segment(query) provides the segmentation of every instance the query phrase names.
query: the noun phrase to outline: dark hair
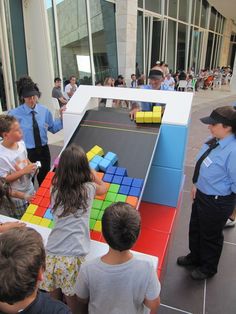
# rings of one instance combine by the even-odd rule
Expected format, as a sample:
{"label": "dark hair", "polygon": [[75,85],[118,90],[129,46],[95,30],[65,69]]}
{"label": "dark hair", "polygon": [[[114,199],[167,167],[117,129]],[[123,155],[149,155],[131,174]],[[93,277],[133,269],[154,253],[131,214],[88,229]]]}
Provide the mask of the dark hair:
{"label": "dark hair", "polygon": [[37,287],[38,275],[40,268],[45,269],[45,251],[41,235],[32,228],[22,227],[24,228],[14,228],[0,235],[0,270],[1,268],[0,277],[1,286],[0,293],[0,301],[12,304],[23,300],[31,295]]}
{"label": "dark hair", "polygon": [[108,244],[111,248],[115,250],[122,251],[132,248],[138,237],[140,231],[141,219],[138,211],[128,204],[123,202],[119,202],[111,205],[107,207],[102,218],[102,232],[105,239]]}
{"label": "dark hair", "polygon": [[38,96],[40,99],[41,93],[36,83],[34,83],[30,76],[22,76],[24,77],[20,77],[18,81],[16,82],[17,88],[17,93],[18,93],[20,105],[24,103],[24,98],[22,94],[23,90],[26,88],[33,89],[37,91],[38,93],[37,97]]}
{"label": "dark hair", "polygon": [[56,211],[58,207],[63,207],[63,211],[59,217],[64,217],[70,214],[77,214],[78,209],[82,209],[84,213],[87,209],[87,205],[88,198],[87,189],[85,183],[94,181],[93,180],[87,157],[83,149],[79,145],[72,144],[67,148],[63,151],[60,157],[59,164],[52,182],[53,187],[52,192],[55,196],[55,203],[53,207],[52,212]]}
{"label": "dark hair", "polygon": [[69,77],[69,81],[70,80],[73,78],[77,79],[76,78],[76,76],[72,75]]}
{"label": "dark hair", "polygon": [[4,199],[7,199],[8,203],[14,208],[15,206],[10,196],[11,191],[11,187],[9,183],[7,182],[5,178],[1,177],[0,178],[0,208],[4,202]]}
{"label": "dark hair", "polygon": [[55,83],[58,81],[62,82],[60,81],[62,81],[60,77],[56,77],[54,80],[54,84]]}
{"label": "dark hair", "polygon": [[13,123],[18,121],[17,120],[15,117],[8,115],[0,115],[0,136],[3,137],[3,133],[5,132],[9,132]]}
{"label": "dark hair", "polygon": [[136,74],[131,74],[131,79],[132,77],[132,76],[136,76]]}

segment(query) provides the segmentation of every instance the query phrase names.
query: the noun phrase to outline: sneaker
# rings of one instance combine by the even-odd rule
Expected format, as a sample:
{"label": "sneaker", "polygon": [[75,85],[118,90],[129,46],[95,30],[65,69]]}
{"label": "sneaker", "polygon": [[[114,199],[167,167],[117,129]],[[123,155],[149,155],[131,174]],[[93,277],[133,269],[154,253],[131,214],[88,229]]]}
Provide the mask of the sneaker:
{"label": "sneaker", "polygon": [[185,256],[181,256],[177,258],[177,264],[180,266],[186,267],[187,266],[196,266],[196,264],[189,255]]}
{"label": "sneaker", "polygon": [[224,228],[233,227],[234,227],[236,223],[236,219],[234,220],[228,219],[224,227]]}
{"label": "sneaker", "polygon": [[193,270],[191,273],[191,275],[192,279],[197,280],[204,280],[213,276],[213,275],[208,274],[204,273],[197,268],[198,269]]}

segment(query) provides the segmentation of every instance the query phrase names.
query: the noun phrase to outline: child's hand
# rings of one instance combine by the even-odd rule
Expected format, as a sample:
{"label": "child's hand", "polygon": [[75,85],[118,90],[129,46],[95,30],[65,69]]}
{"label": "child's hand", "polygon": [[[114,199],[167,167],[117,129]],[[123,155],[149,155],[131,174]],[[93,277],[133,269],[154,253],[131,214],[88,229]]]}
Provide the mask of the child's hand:
{"label": "child's hand", "polygon": [[25,193],[24,198],[27,202],[31,202],[31,200],[35,197],[35,193],[31,195],[26,194]]}
{"label": "child's hand", "polygon": [[8,222],[4,223],[1,225],[1,229],[0,232],[4,232],[9,230],[13,228],[21,228],[26,226],[26,224],[22,222],[14,221],[16,222]]}
{"label": "child's hand", "polygon": [[31,174],[35,173],[35,172],[37,168],[36,164],[32,163],[29,163],[27,166],[22,169],[25,175],[26,174]]}

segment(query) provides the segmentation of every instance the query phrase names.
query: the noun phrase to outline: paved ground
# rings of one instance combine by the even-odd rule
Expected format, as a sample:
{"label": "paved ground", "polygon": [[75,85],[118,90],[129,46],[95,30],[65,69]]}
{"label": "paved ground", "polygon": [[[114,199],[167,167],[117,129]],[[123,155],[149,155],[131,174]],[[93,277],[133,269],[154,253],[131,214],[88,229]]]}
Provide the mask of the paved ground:
{"label": "paved ground", "polygon": [[[187,253],[188,243],[188,226],[190,214],[191,202],[190,196],[191,180],[194,164],[194,159],[198,150],[205,139],[209,134],[206,126],[200,123],[199,118],[209,114],[216,107],[229,104],[236,102],[236,94],[231,93],[227,87],[222,87],[222,89],[214,90],[200,91],[194,95],[191,120],[191,124],[187,149],[185,168],[186,178],[182,198],[182,203],[176,219],[174,228],[165,262],[166,264],[162,276],[161,307],[157,314],[175,314],[182,313],[205,314],[236,314],[235,292],[236,288],[236,275],[235,271],[236,253],[236,228],[233,228],[225,230],[225,241],[222,256],[220,261],[218,274],[212,278],[203,282],[194,282],[190,277],[188,271],[176,265],[176,258],[180,255]],[[49,141],[53,157],[59,153],[63,144],[63,130],[60,133],[50,136]]]}

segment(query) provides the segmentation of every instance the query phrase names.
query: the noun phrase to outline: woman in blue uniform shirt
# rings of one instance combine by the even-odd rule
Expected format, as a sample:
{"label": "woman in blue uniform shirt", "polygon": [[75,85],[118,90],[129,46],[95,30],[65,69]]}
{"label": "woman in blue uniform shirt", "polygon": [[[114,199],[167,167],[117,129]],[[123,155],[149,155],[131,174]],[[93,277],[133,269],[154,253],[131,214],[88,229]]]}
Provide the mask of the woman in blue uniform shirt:
{"label": "woman in blue uniform shirt", "polygon": [[217,273],[217,269],[223,246],[223,228],[228,218],[232,213],[234,209],[236,192],[236,110],[231,106],[224,106],[213,110],[210,116],[200,119],[204,124],[208,124],[208,127],[212,135],[211,139],[203,145],[197,157],[197,162],[194,170],[192,196],[193,201],[189,229],[189,244],[190,254],[177,258],[177,264],[181,266],[194,266],[195,268],[191,273],[191,277],[196,280],[202,280],[213,276]]}

